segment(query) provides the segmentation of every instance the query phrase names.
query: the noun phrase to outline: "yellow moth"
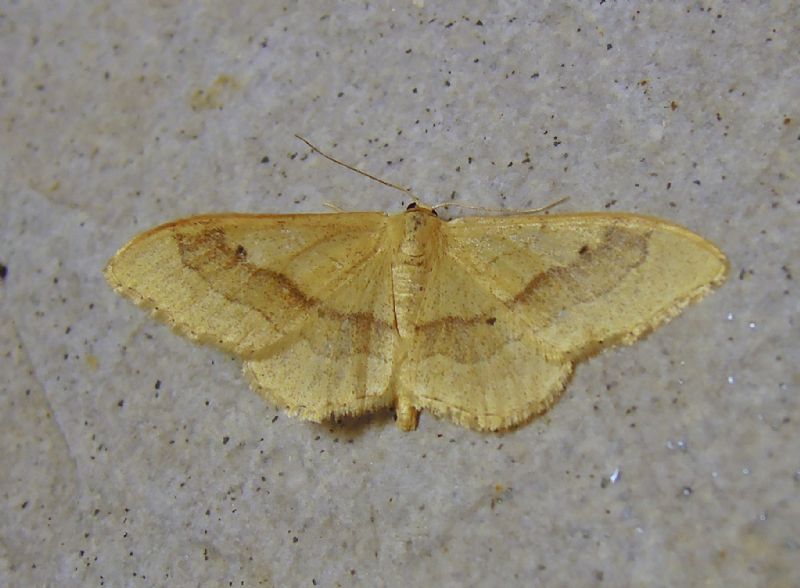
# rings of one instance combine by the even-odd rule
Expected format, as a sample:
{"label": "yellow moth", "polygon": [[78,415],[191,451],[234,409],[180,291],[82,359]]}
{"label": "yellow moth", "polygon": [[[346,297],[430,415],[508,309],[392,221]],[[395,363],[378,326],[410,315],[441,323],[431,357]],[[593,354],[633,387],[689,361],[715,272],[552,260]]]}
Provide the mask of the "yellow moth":
{"label": "yellow moth", "polygon": [[345,212],[315,214],[215,214],[192,217],[161,225],[134,238],[111,258],[104,273],[111,286],[192,340],[212,344],[243,359],[245,372],[255,390],[293,415],[314,421],[394,407],[401,430],[414,430],[421,409],[479,430],[506,430],[546,411],[559,398],[577,362],[609,346],[634,342],[724,281],[729,266],[723,253],[708,241],[680,226],[655,218],[624,213],[535,214],[529,213],[441,220],[434,209],[417,201],[400,214]]}

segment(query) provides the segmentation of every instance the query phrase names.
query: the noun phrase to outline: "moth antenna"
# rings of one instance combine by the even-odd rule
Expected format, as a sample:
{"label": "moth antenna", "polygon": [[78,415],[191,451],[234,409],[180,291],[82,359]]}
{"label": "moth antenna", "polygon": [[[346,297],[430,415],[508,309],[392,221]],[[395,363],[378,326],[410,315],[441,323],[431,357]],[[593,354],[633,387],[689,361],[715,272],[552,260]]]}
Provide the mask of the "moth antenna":
{"label": "moth antenna", "polygon": [[546,211],[563,203],[569,199],[569,197],[564,197],[542,207],[531,209],[511,209],[491,207],[486,207],[469,205],[457,202],[445,202],[437,204],[431,207],[434,211],[438,208],[445,208],[452,206],[466,209],[483,211],[488,212],[500,212],[508,214],[534,214]]}
{"label": "moth antenna", "polygon": [[412,192],[410,188],[401,186],[380,178],[327,154],[320,149],[308,140],[296,133],[294,136],[305,143],[313,151],[324,157],[332,162],[337,164],[386,186],[403,192],[409,195],[417,204],[421,204],[421,200]]}
{"label": "moth antenna", "polygon": [[344,209],[333,203],[329,201],[326,201],[322,204],[336,212],[343,213],[341,212],[346,212],[345,209]]}

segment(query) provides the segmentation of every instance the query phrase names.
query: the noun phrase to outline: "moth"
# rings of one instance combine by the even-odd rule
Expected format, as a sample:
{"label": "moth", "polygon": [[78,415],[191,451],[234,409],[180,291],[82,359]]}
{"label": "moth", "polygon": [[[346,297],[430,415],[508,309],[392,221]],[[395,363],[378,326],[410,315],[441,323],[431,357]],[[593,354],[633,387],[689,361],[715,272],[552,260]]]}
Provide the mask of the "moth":
{"label": "moth", "polygon": [[726,257],[716,246],[689,230],[658,218],[622,213],[541,214],[520,213],[497,216],[470,216],[447,221],[438,217],[436,209],[415,200],[403,213],[343,212],[312,214],[209,214],[169,222],[137,236],[115,254],[104,269],[109,285],[191,340],[211,344],[242,359],[247,378],[258,393],[300,418],[317,421],[394,407],[400,430],[415,430],[421,409],[473,429],[494,431],[512,428],[546,411],[557,401],[578,362],[612,345],[632,343],[720,285],[729,271]]}

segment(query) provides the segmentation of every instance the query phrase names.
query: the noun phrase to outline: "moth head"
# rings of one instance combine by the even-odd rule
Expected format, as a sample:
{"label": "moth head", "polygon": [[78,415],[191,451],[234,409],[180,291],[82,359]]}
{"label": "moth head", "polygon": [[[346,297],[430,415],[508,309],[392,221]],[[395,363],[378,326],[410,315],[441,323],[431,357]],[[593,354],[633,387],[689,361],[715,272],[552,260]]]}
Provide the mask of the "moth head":
{"label": "moth head", "polygon": [[410,212],[425,213],[438,217],[438,214],[434,208],[429,207],[425,205],[420,202],[414,201],[409,204],[406,209],[406,212]]}

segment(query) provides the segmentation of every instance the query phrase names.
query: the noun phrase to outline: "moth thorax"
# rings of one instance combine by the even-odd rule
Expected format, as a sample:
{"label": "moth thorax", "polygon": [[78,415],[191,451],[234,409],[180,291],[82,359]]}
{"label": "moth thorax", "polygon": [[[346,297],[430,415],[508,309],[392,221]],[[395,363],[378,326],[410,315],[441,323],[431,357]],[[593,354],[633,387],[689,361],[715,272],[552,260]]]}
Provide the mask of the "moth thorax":
{"label": "moth thorax", "polygon": [[419,258],[431,253],[439,245],[439,230],[441,222],[438,218],[428,211],[424,210],[406,212],[404,216],[404,233],[400,249],[402,254],[411,258]]}

